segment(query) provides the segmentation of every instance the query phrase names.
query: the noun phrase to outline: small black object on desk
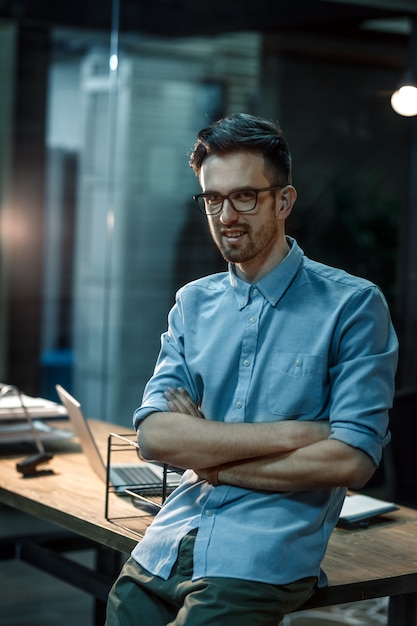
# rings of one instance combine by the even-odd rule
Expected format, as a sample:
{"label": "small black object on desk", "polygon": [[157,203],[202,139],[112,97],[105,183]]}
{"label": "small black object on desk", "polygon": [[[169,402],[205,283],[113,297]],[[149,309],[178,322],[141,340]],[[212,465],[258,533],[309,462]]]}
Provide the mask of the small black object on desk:
{"label": "small black object on desk", "polygon": [[13,385],[6,385],[2,384],[0,387],[0,398],[10,393],[16,395],[19,400],[32,434],[36,446],[38,451],[37,453],[26,458],[16,464],[16,468],[18,472],[22,473],[24,477],[31,477],[48,474],[52,474],[54,470],[48,469],[37,470],[38,465],[49,462],[53,458],[52,454],[46,452],[42,442],[40,436],[35,427],[28,409],[25,404],[21,390]]}
{"label": "small black object on desk", "polygon": [[53,474],[53,469],[38,469],[39,465],[47,463],[53,458],[52,454],[45,452],[37,452],[39,453],[30,456],[17,463],[16,466],[17,471],[23,474],[24,477],[33,477],[41,475],[49,474]]}

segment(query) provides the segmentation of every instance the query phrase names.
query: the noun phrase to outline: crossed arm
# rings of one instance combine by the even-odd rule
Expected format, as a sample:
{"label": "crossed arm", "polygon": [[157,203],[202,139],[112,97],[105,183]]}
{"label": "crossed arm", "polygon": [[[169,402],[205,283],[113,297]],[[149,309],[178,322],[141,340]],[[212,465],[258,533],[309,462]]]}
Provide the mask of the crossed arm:
{"label": "crossed arm", "polygon": [[206,420],[185,391],[173,389],[166,391],[170,412],[156,412],[146,418],[139,428],[139,444],[143,457],[186,469],[193,468],[201,478],[208,479],[215,474],[221,483],[254,489],[277,491],[294,491],[345,486],[356,489],[362,487],[370,478],[376,469],[372,460],[362,451],[336,440],[328,439],[330,425],[326,422],[289,421],[261,423],[229,423]]}

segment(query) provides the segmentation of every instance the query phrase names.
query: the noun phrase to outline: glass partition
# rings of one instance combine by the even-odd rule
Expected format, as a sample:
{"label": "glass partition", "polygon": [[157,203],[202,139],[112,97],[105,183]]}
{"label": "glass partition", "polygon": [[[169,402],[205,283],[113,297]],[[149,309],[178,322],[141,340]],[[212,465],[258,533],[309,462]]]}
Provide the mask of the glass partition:
{"label": "glass partition", "polygon": [[144,385],[151,374],[159,347],[160,335],[165,329],[168,310],[173,304],[176,289],[186,281],[226,267],[209,239],[205,223],[191,197],[200,188],[188,164],[188,155],[198,130],[228,111],[248,109],[258,88],[260,64],[260,36],[254,33],[169,39],[132,33],[111,36],[58,29],[53,32],[53,55],[49,73],[48,112],[47,224],[42,366],[46,394],[52,393],[58,370],[62,379],[67,368],[68,383],[88,413],[113,422],[130,423],[132,413],[140,401]]}

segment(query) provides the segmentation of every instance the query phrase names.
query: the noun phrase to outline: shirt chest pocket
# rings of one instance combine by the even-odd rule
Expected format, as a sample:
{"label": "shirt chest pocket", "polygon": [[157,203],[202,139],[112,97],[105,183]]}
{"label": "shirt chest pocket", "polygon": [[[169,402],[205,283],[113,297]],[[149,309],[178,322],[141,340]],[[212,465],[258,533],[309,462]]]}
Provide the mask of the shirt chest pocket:
{"label": "shirt chest pocket", "polygon": [[274,414],[285,416],[296,416],[314,413],[319,408],[323,387],[323,358],[319,356],[294,353],[284,353],[280,352],[273,355],[269,379],[268,398],[269,408]]}

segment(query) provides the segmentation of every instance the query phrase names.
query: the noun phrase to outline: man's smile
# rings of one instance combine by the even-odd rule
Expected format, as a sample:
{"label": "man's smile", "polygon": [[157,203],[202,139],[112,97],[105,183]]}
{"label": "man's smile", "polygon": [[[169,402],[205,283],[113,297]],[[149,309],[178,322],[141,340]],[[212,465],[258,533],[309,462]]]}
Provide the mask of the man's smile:
{"label": "man's smile", "polygon": [[227,230],[223,229],[221,232],[222,237],[230,241],[236,241],[242,237],[246,234],[246,231],[242,230],[234,229]]}

